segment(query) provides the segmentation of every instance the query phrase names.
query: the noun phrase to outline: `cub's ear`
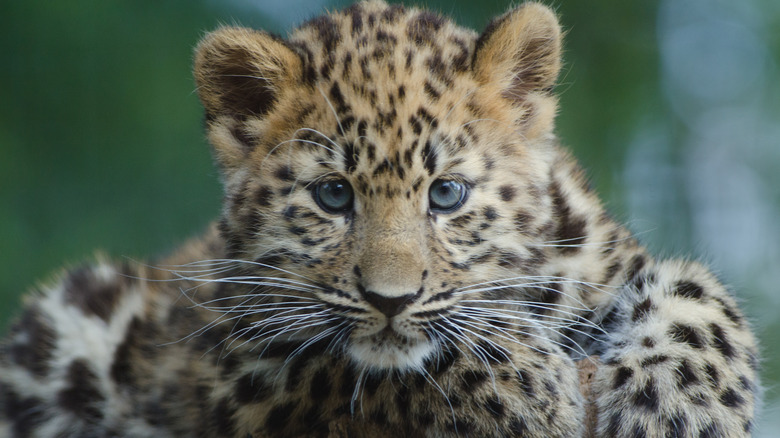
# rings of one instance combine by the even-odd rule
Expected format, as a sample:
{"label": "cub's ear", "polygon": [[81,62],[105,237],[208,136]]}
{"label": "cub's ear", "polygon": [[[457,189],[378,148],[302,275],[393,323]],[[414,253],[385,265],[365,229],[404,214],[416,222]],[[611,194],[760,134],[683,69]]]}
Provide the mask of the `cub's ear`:
{"label": "cub's ear", "polygon": [[286,90],[290,90],[301,79],[303,67],[301,58],[281,41],[264,32],[239,27],[224,27],[206,35],[198,45],[195,52],[194,73],[199,95],[206,112],[206,118],[209,123],[210,139],[217,153],[218,162],[228,168],[238,165],[254,145],[254,140],[242,123],[249,118],[261,119],[274,108]]}
{"label": "cub's ear", "polygon": [[547,90],[555,84],[561,65],[561,31],[555,14],[547,7],[537,3],[526,3],[498,17],[491,22],[477,41],[474,68],[478,78],[485,82],[496,82],[501,85],[507,98],[521,98],[530,92]]}
{"label": "cub's ear", "polygon": [[[484,85],[497,87],[503,97],[511,101],[513,105],[525,108],[535,114],[525,114],[524,118],[537,116],[540,110],[548,113],[550,124],[555,111],[555,100],[543,98],[549,96],[551,88],[555,83],[561,67],[561,30],[555,15],[549,8],[538,3],[526,3],[493,20],[487,27],[476,43],[475,55],[473,59],[473,69],[477,80]],[[540,104],[544,108],[534,108]],[[542,100],[550,100],[546,104]]]}
{"label": "cub's ear", "polygon": [[224,115],[236,117],[266,114],[273,106],[278,96],[279,91],[301,77],[302,65],[301,59],[289,48],[279,40],[263,32],[245,28],[225,27],[208,34],[197,46],[194,65],[194,73],[199,95],[209,118]]}

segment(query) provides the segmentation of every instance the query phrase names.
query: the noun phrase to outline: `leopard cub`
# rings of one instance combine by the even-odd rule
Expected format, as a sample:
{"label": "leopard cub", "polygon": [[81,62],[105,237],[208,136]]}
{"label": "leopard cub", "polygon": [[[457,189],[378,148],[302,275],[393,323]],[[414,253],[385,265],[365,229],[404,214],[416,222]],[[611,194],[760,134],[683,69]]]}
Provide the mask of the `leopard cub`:
{"label": "leopard cub", "polygon": [[[371,436],[575,437],[587,433],[608,437],[749,437],[757,398],[757,348],[749,327],[727,289],[702,265],[686,260],[654,260],[628,230],[609,217],[578,166],[553,135],[557,101],[553,91],[561,65],[561,31],[555,15],[545,6],[528,2],[494,19],[480,35],[432,12],[372,0],[312,19],[283,39],[258,30],[225,26],[206,36],[196,48],[194,73],[225,192],[222,216],[208,231],[169,256],[146,264],[100,260],[60,274],[59,279],[27,296],[26,307],[0,346],[0,436],[23,437],[318,437]],[[600,356],[586,402],[579,389],[576,360]],[[593,430],[583,430],[588,403],[596,409]]]}

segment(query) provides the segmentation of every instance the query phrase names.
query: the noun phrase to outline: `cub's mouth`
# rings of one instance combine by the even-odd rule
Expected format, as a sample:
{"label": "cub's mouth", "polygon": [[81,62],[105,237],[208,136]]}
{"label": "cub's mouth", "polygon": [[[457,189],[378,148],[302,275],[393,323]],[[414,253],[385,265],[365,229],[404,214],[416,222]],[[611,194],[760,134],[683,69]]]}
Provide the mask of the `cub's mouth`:
{"label": "cub's mouth", "polygon": [[378,370],[391,370],[406,371],[418,369],[422,369],[425,362],[438,348],[437,342],[425,337],[412,337],[401,334],[389,324],[382,329],[372,334],[351,337],[346,350],[351,359],[360,366]]}

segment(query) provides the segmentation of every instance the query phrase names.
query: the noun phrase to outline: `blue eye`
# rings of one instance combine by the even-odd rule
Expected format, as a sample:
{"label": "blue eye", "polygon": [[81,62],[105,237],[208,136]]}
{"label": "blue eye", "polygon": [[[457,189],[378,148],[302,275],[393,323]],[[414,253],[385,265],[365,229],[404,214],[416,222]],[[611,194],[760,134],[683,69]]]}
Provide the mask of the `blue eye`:
{"label": "blue eye", "polygon": [[454,180],[436,179],[430,187],[429,192],[429,202],[431,210],[442,213],[448,213],[456,210],[462,206],[467,196],[468,189],[464,183]]}
{"label": "blue eye", "polygon": [[319,182],[313,190],[313,196],[318,205],[326,212],[334,214],[340,214],[351,210],[353,203],[353,192],[350,184],[345,179],[332,179]]}

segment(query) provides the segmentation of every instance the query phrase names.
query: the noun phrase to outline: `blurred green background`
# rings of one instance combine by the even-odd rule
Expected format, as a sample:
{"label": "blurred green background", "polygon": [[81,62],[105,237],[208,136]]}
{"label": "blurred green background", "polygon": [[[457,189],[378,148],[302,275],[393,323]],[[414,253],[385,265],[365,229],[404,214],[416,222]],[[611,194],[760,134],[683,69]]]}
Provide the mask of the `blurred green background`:
{"label": "blurred green background", "polygon": [[[281,32],[327,8],[338,8],[348,2],[319,0],[277,2],[238,0],[218,1],[82,0],[78,2],[1,2],[0,7],[0,296],[0,323],[3,327],[18,308],[20,294],[61,267],[89,258],[99,249],[114,256],[139,259],[171,250],[183,239],[198,234],[219,212],[220,188],[202,129],[202,116],[190,72],[192,48],[204,32],[221,24],[241,24]],[[670,0],[631,2],[557,0],[552,3],[567,30],[566,65],[557,90],[562,98],[558,132],[583,162],[611,210],[626,221],[655,252],[664,255],[690,254],[710,262],[733,287],[753,320],[764,345],[767,403],[757,436],[780,436],[780,406],[777,385],[780,380],[780,219],[780,1]],[[459,23],[481,30],[490,18],[510,6],[504,1],[437,1],[419,2],[454,17]]]}

